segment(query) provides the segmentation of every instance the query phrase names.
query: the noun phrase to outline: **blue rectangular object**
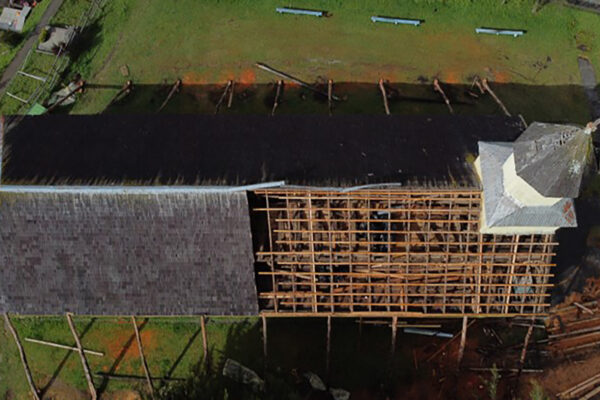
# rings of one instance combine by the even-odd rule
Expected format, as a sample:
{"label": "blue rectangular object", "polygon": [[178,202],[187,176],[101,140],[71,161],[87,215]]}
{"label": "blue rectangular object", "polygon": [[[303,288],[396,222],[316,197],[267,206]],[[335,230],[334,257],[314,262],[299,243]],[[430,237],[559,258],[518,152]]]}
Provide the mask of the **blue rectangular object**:
{"label": "blue rectangular object", "polygon": [[498,29],[492,28],[476,28],[476,33],[492,34],[499,35],[507,35],[511,36],[516,37],[524,35],[525,31],[521,30]]}
{"label": "blue rectangular object", "polygon": [[283,7],[279,7],[275,9],[279,13],[283,13],[301,15],[309,15],[314,16],[321,17],[325,16],[325,12],[323,11],[308,10]]}
{"label": "blue rectangular object", "polygon": [[381,22],[388,23],[409,25],[418,26],[420,25],[422,21],[420,20],[414,19],[398,18],[390,17],[372,16],[371,18],[372,22]]}

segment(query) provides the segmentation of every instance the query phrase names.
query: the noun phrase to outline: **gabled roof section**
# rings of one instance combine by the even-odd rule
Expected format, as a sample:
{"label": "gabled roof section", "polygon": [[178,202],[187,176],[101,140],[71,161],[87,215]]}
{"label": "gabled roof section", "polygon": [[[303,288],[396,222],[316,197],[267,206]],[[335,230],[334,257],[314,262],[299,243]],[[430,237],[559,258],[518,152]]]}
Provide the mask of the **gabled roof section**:
{"label": "gabled roof section", "polygon": [[502,226],[515,227],[576,227],[573,200],[565,198],[560,199],[552,205],[538,206],[527,205],[512,196],[507,192],[504,179],[503,166],[510,159],[513,152],[512,143],[492,142],[479,142],[480,168],[483,187],[484,208],[486,225],[490,227],[498,227]]}
{"label": "gabled roof section", "polygon": [[572,126],[533,122],[528,128],[514,143],[515,161],[517,174],[543,195],[549,197],[565,197],[574,198],[579,195],[582,179],[588,166],[593,163],[594,155],[591,135],[581,128]]}
{"label": "gabled roof section", "polygon": [[246,315],[259,313],[254,274],[254,262],[247,197],[244,192],[218,193],[109,194],[105,193],[9,193],[0,191],[0,313],[5,311],[26,314],[61,314],[67,311],[90,315],[185,315],[198,314],[221,315]]}

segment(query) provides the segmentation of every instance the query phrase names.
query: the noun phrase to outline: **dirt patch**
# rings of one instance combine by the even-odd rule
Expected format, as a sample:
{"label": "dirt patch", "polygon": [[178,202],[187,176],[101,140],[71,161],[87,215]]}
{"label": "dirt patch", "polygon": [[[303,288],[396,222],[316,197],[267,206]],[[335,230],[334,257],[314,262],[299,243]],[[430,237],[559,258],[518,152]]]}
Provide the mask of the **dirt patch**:
{"label": "dirt patch", "polygon": [[[105,346],[108,350],[107,355],[111,359],[115,360],[122,357],[122,361],[127,361],[139,358],[139,352],[132,326],[131,332],[125,330],[106,338]],[[156,332],[151,329],[143,329],[140,333],[142,343],[144,348],[144,352],[150,352],[157,347]]]}
{"label": "dirt patch", "polygon": [[44,395],[44,399],[58,399],[81,400],[87,400],[89,397],[88,393],[76,389],[71,386],[67,385],[59,380],[55,380],[45,393]]}
{"label": "dirt patch", "polygon": [[241,72],[239,80],[241,84],[243,84],[250,85],[255,83],[256,81],[256,75],[254,70],[252,69],[247,69]]}
{"label": "dirt patch", "polygon": [[142,398],[140,394],[136,391],[130,390],[120,390],[108,393],[102,395],[102,398],[106,400],[141,400]]}

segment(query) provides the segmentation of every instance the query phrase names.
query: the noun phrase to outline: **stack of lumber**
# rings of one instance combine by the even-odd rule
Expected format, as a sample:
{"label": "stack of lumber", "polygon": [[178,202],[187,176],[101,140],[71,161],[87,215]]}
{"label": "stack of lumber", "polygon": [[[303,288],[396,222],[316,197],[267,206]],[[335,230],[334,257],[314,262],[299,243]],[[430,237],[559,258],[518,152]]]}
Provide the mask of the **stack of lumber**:
{"label": "stack of lumber", "polygon": [[596,300],[584,303],[576,303],[553,310],[548,320],[548,346],[550,351],[556,355],[567,355],[589,351],[600,346],[600,309]]}

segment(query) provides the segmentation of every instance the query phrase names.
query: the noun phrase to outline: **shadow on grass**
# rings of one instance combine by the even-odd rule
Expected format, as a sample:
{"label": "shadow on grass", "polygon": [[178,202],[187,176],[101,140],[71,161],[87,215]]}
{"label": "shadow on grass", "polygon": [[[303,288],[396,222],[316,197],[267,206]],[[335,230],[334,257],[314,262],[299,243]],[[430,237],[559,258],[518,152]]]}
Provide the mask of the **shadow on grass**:
{"label": "shadow on grass", "polygon": [[[41,397],[43,397],[51,387],[58,377],[72,353],[76,353],[72,351],[67,351],[67,352],[59,364],[57,368],[53,373],[47,384],[42,388],[40,390]],[[81,332],[78,332],[80,340],[84,337],[87,332],[91,329],[96,320],[94,317],[90,321]],[[75,346],[75,342],[71,345]]]}

